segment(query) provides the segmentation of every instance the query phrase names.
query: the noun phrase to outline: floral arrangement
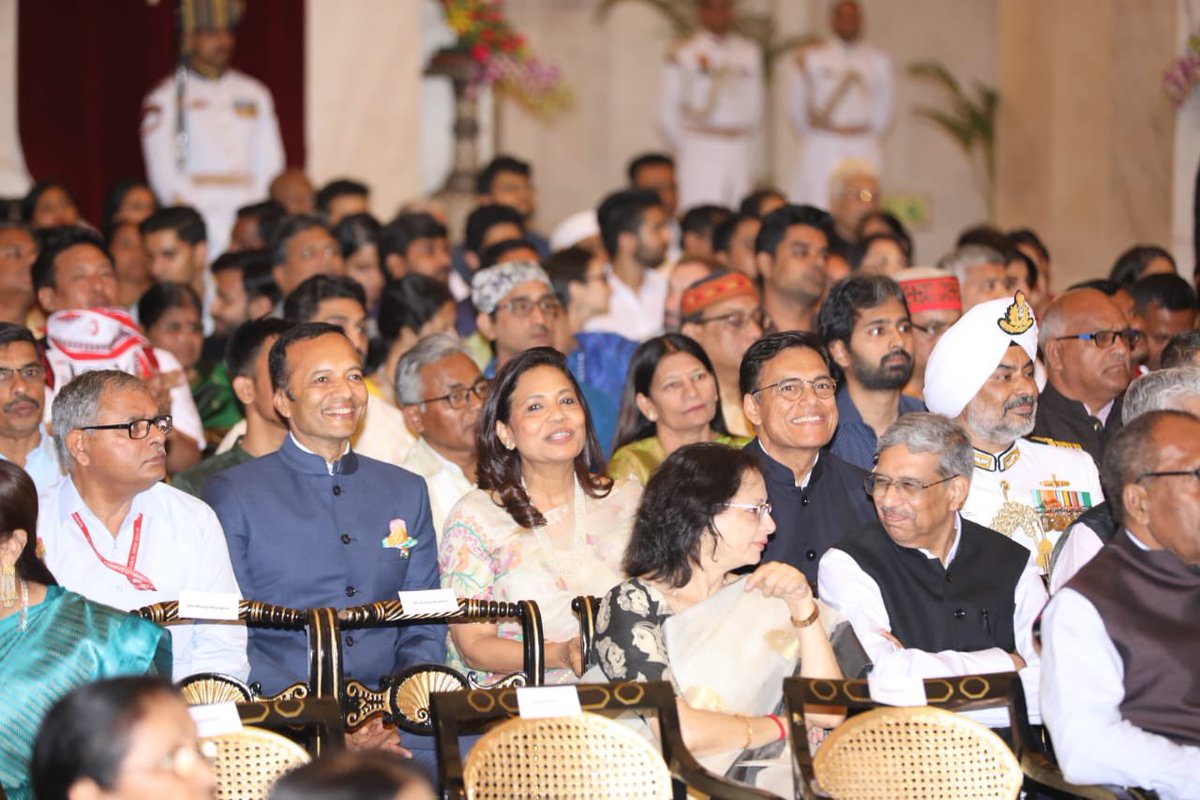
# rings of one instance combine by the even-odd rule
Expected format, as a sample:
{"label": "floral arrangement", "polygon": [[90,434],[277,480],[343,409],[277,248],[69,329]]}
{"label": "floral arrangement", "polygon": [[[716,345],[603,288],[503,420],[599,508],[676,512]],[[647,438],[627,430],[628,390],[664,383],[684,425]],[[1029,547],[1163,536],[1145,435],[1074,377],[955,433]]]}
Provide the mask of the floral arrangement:
{"label": "floral arrangement", "polygon": [[1190,95],[1194,87],[1200,83],[1200,36],[1191,36],[1188,41],[1186,51],[1175,59],[1163,74],[1163,88],[1175,108],[1181,108]]}
{"label": "floral arrangement", "polygon": [[570,107],[574,98],[556,65],[540,60],[533,55],[524,36],[515,31],[504,16],[502,0],[442,0],[448,25],[458,37],[458,42],[452,49],[455,53],[469,56],[474,70],[472,85],[487,85],[508,96],[535,115],[549,118]]}

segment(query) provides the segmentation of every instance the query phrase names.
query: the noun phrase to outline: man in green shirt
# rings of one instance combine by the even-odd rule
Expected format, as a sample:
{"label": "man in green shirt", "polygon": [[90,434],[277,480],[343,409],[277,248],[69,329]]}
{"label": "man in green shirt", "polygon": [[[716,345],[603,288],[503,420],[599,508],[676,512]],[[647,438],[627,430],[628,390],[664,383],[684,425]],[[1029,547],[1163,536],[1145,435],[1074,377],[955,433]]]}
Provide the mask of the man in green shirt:
{"label": "man in green shirt", "polygon": [[288,430],[274,410],[267,355],[274,340],[292,324],[279,319],[267,318],[243,323],[231,336],[227,352],[226,363],[234,391],[245,410],[246,431],[231,449],[208,459],[176,476],[171,485],[196,497],[202,497],[205,482],[210,476],[230,467],[278,450]]}

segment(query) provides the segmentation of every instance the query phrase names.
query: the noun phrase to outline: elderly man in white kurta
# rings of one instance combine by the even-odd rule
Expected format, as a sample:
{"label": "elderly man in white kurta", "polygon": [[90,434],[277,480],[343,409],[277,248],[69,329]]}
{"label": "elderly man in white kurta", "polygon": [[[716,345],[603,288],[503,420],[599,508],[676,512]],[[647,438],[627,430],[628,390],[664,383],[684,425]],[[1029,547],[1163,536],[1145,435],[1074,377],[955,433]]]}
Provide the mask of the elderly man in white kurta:
{"label": "elderly man in white kurta", "polygon": [[[82,374],[63,387],[53,402],[52,423],[59,456],[68,467],[68,477],[39,499],[38,537],[45,549],[45,562],[62,586],[99,603],[126,611],[179,597],[185,591],[223,594],[232,601],[241,597],[221,524],[210,506],[162,482],[165,475],[165,440],[171,428],[171,416],[159,414],[156,400],[143,380],[118,370],[98,370]],[[238,623],[172,624],[173,679],[178,680],[197,673],[218,672],[246,680],[249,674],[246,628]]]}
{"label": "elderly man in white kurta", "polygon": [[968,496],[961,512],[964,518],[1004,534],[1036,554],[1040,573],[1047,574],[1054,545],[1075,518],[1104,499],[1098,472],[1092,459],[1080,448],[1028,439],[1036,417],[1038,394],[1034,373],[1038,331],[1032,309],[1020,290],[1012,298],[987,301],[973,307],[943,334],[931,353],[926,367],[924,393],[928,410],[957,419],[969,435],[973,447],[974,469]]}
{"label": "elderly man in white kurta", "polygon": [[701,204],[714,204],[735,207],[752,186],[751,139],[761,120],[764,98],[761,51],[751,40],[731,32],[733,0],[699,0],[699,18],[704,29],[675,46],[669,54],[665,73],[659,120],[663,135],[676,151],[679,188],[679,207],[685,210]]}
{"label": "elderly man in white kurta", "polygon": [[791,202],[829,208],[830,175],[845,159],[860,159],[873,164],[878,172],[882,164],[882,138],[892,118],[894,83],[891,59],[880,50],[860,41],[861,13],[856,2],[843,0],[834,5],[832,17],[833,38],[819,45],[803,49],[789,67],[789,118],[802,146],[790,192]]}
{"label": "elderly man in white kurta", "polygon": [[183,204],[195,207],[206,219],[210,257],[216,257],[226,250],[238,208],[267,197],[269,183],[285,166],[283,146],[271,93],[262,83],[230,67],[237,19],[232,4],[214,0],[197,1],[196,29],[186,35],[191,55],[184,84],[182,125],[187,137],[182,145],[177,139],[179,120],[177,113],[178,91],[175,76],[166,77],[143,100],[141,128],[143,152],[149,182],[161,202],[168,205]]}

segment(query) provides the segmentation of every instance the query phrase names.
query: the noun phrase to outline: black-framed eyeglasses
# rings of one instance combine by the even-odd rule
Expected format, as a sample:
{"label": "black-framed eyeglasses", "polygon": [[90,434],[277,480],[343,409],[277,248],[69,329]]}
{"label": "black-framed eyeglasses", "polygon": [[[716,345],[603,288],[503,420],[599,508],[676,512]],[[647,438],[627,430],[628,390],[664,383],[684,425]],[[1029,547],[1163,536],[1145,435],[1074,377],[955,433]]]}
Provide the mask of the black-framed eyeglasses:
{"label": "black-framed eyeglasses", "polygon": [[1200,482],[1200,468],[1190,470],[1157,471],[1142,473],[1135,479],[1139,482],[1145,479],[1150,478],[1181,476],[1188,476]]}
{"label": "black-framed eyeglasses", "polygon": [[929,325],[920,325],[914,322],[910,322],[911,328],[916,331],[928,336],[938,336],[948,328],[953,323],[936,322]]}
{"label": "black-framed eyeglasses", "polygon": [[554,316],[561,312],[562,306],[559,300],[554,295],[547,295],[537,300],[524,297],[519,297],[497,305],[497,311],[502,309],[510,311],[516,318],[524,318],[529,316],[535,307],[539,308],[545,316]]}
{"label": "black-framed eyeglasses", "polygon": [[467,405],[472,394],[481,400],[485,399],[490,383],[489,379],[480,376],[470,387],[460,387],[440,397],[422,399],[422,403],[428,403],[444,401],[453,409],[460,409]]}
{"label": "black-framed eyeglasses", "polygon": [[116,430],[121,429],[126,430],[130,439],[139,440],[149,436],[152,427],[156,427],[164,436],[170,434],[173,429],[172,415],[161,415],[156,417],[137,419],[127,423],[118,423],[101,425],[81,426],[78,430]]}
{"label": "black-framed eyeglasses", "polygon": [[890,487],[894,487],[900,497],[910,499],[915,497],[921,492],[934,486],[945,483],[953,479],[954,475],[935,482],[929,483],[913,478],[900,478],[896,479],[875,473],[869,473],[864,480],[864,488],[869,496],[884,496]]}
{"label": "black-framed eyeglasses", "polygon": [[1116,341],[1119,336],[1131,350],[1143,337],[1142,332],[1131,328],[1121,330],[1103,330],[1087,333],[1056,337],[1058,341],[1078,339],[1079,340],[1090,341],[1097,347],[1104,349],[1111,347]]}
{"label": "black-framed eyeglasses", "polygon": [[834,378],[825,377],[812,380],[797,378],[790,378],[753,390],[751,395],[757,395],[768,390],[774,390],[776,397],[787,400],[797,400],[803,396],[806,386],[811,388],[816,398],[827,399],[836,394],[837,382]]}
{"label": "black-framed eyeglasses", "polygon": [[23,380],[33,383],[41,383],[45,378],[46,373],[44,365],[31,363],[19,368],[0,367],[0,386],[8,385],[13,381],[16,375],[20,375]]}
{"label": "black-framed eyeglasses", "polygon": [[699,317],[688,321],[698,324],[704,324],[716,322],[724,322],[730,329],[739,330],[752,321],[761,329],[765,326],[767,319],[765,314],[760,308],[749,312],[741,310],[710,317]]}
{"label": "black-framed eyeglasses", "polygon": [[742,503],[728,503],[724,504],[724,508],[729,509],[743,509],[753,511],[760,521],[766,516],[771,514],[772,508],[772,504],[768,501],[764,501],[756,504]]}

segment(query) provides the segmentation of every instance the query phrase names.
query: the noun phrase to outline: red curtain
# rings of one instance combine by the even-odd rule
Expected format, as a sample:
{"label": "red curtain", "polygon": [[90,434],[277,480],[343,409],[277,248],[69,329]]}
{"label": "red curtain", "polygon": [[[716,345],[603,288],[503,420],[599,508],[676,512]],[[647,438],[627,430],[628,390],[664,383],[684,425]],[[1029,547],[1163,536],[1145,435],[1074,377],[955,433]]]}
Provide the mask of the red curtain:
{"label": "red curtain", "polygon": [[[85,219],[99,224],[103,197],[117,181],[146,177],[138,134],[142,97],[172,71],[176,59],[175,0],[20,0],[18,16],[18,123],[26,163],[34,180],[59,179],[72,191]],[[304,165],[304,0],[247,0],[233,65],[265,83],[273,93],[288,164]]]}

